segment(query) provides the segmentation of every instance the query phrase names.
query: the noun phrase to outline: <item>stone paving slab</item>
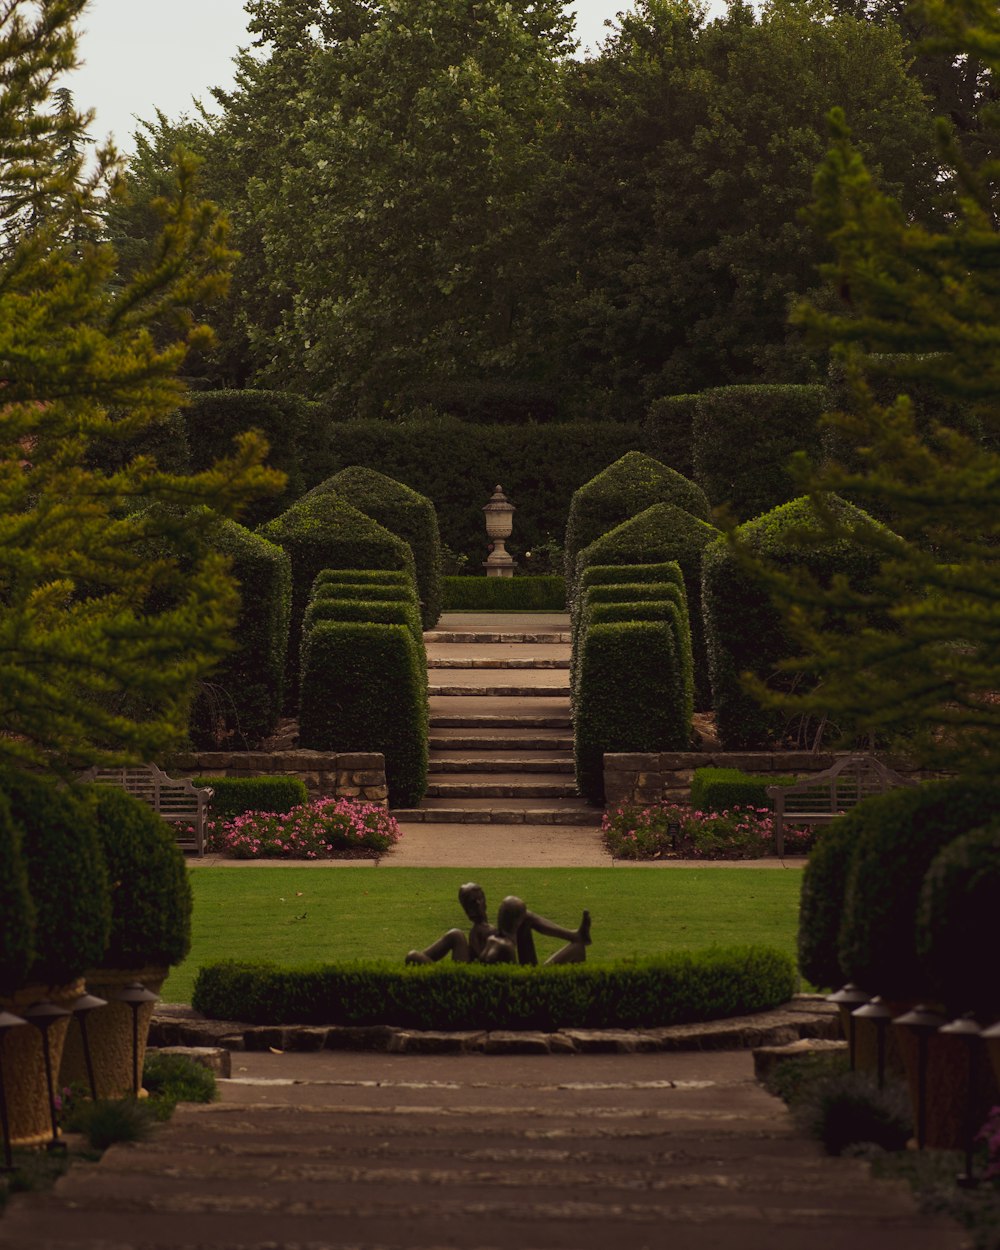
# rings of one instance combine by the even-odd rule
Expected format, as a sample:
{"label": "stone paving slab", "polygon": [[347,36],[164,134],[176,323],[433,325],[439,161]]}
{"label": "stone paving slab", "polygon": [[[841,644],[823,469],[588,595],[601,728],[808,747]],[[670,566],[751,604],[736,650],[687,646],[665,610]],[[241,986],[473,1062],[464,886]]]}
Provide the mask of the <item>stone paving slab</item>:
{"label": "stone paving slab", "polygon": [[594,825],[568,824],[548,824],[542,829],[527,827],[524,823],[508,824],[492,823],[481,818],[478,823],[406,822],[401,840],[381,859],[381,867],[452,867],[471,868],[500,867],[611,867],[611,860],[601,841],[599,829]]}

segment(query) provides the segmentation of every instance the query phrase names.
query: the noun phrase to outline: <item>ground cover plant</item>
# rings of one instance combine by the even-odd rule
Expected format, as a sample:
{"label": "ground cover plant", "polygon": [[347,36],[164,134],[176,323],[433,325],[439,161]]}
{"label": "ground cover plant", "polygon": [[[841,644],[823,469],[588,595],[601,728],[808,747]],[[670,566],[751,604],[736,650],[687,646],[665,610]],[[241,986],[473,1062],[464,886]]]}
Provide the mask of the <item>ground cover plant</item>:
{"label": "ground cover plant", "polygon": [[398,823],[379,805],[346,799],[322,798],[297,805],[284,812],[254,811],[243,812],[227,820],[210,821],[206,833],[206,851],[237,859],[275,858],[282,859],[376,858],[390,848],[400,837]]}
{"label": "ground cover plant", "polygon": [[[594,942],[588,950],[588,963],[603,964],[633,957],[738,944],[763,945],[794,953],[801,872],[797,869],[732,869],[719,866],[663,871],[648,868],[576,869],[453,868],[370,870],[365,867],[321,870],[273,865],[232,869],[198,865],[191,874],[195,900],[191,953],[184,964],[173,969],[162,993],[166,1002],[190,1002],[195,976],[200,966],[223,959],[267,960],[286,967],[374,958],[402,961],[407,951],[466,921],[456,899],[459,885],[476,879],[486,891],[491,916],[504,896],[515,892],[542,914],[575,925],[584,907],[592,911]],[[549,956],[548,943],[539,943],[540,960]]]}
{"label": "ground cover plant", "polygon": [[[773,815],[769,808],[740,806],[719,810],[703,810],[667,801],[646,804],[636,803],[624,804],[606,813],[602,823],[602,833],[607,849],[615,859],[635,860],[704,859],[713,860],[753,859],[776,854]],[[793,856],[806,855],[812,847],[816,832],[809,828],[785,828],[785,854]]]}

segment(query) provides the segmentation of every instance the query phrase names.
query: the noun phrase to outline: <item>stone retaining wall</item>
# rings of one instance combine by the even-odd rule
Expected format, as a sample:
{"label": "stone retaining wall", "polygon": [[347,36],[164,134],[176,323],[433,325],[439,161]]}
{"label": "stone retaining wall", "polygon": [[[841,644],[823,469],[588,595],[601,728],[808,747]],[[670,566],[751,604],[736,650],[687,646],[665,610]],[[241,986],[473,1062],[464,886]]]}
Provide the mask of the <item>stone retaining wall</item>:
{"label": "stone retaining wall", "polygon": [[[757,775],[803,775],[831,768],[844,753],[776,752],[719,752],[607,753],[604,757],[604,775],[607,807],[613,807],[626,802],[648,803],[666,799],[685,803],[689,802],[691,781],[695,769],[707,767],[734,768]],[[903,775],[920,775],[903,760],[883,760],[889,767]]]}
{"label": "stone retaining wall", "polygon": [[180,755],[171,760],[167,771],[173,776],[207,776],[246,777],[270,775],[296,776],[305,782],[310,799],[328,796],[366,800],[388,808],[388,796],[384,756],[380,753],[333,753],[305,750],[269,752],[203,752]]}

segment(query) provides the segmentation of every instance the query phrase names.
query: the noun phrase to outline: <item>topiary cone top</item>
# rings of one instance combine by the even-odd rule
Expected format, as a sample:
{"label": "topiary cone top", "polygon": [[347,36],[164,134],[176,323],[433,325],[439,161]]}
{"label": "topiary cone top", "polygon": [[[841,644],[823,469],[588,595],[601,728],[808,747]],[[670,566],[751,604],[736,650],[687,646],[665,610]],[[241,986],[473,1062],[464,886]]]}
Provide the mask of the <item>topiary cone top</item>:
{"label": "topiary cone top", "polygon": [[719,530],[674,504],[660,503],[652,506],[607,532],[580,552],[576,564],[576,576],[585,568],[599,564],[645,564],[676,560],[683,566],[685,559],[699,554],[706,545],[719,537]]}
{"label": "topiary cone top", "polygon": [[[794,552],[800,558],[804,550],[818,551],[827,556],[848,555],[857,551],[856,545],[848,539],[832,540],[825,535],[810,497],[802,496],[743,523],[735,531],[736,539],[755,553],[774,559]],[[835,495],[826,495],[823,504],[838,521],[854,528],[878,533],[891,540],[892,532],[862,509]]]}

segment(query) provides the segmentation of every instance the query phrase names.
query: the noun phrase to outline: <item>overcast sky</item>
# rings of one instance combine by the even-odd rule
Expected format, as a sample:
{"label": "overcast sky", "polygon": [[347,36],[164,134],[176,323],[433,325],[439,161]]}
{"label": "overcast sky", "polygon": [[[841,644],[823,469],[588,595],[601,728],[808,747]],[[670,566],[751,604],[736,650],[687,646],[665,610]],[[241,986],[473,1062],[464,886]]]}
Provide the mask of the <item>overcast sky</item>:
{"label": "overcast sky", "polygon": [[[211,104],[208,88],[232,84],[232,60],[239,47],[249,43],[242,0],[90,0],[81,25],[80,55],[85,64],[70,80],[78,108],[97,110],[91,133],[99,141],[111,133],[121,149],[130,147],[136,118],[151,119],[157,107],[171,118],[191,109],[192,96]],[[604,36],[604,21],[630,5],[629,0],[576,0],[567,6],[577,12],[577,34],[585,46],[595,48]]]}

